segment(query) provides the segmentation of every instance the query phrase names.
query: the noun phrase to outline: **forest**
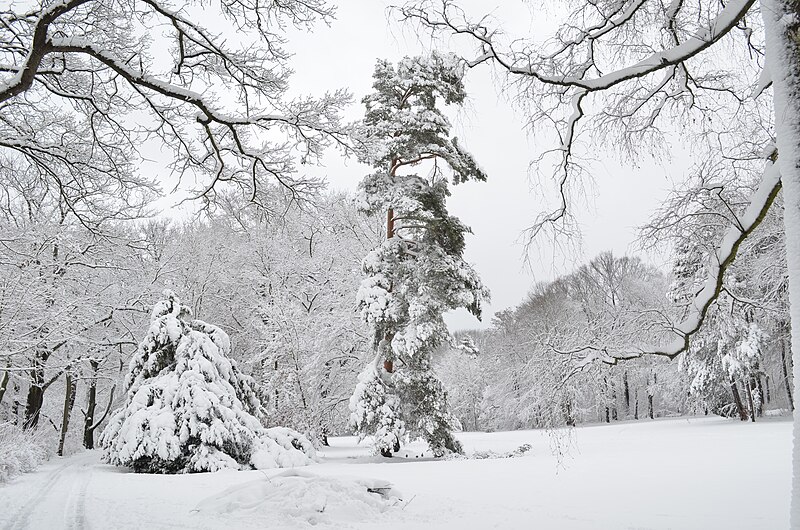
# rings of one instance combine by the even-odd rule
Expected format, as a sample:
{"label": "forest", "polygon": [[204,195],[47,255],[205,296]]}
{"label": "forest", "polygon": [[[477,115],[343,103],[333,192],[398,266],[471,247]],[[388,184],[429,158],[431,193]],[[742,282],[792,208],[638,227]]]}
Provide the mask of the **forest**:
{"label": "forest", "polygon": [[[726,448],[775,447],[794,429],[793,460],[770,459],[767,469],[791,470],[792,478],[766,474],[782,525],[800,526],[800,420],[792,420],[800,378],[800,241],[800,50],[800,5],[792,0],[735,0],[727,3],[650,0],[555,1],[546,9],[521,1],[512,13],[547,17],[533,30],[520,30],[505,10],[466,0],[379,2],[380,23],[412,37],[383,57],[361,47],[370,73],[359,79],[303,71],[301,40],[321,59],[314,31],[375,23],[364,9],[323,0],[174,2],[167,0],[27,0],[0,7],[0,505],[9,528],[87,527],[114,521],[87,506],[88,474],[125,468],[169,492],[172,476],[229,470],[269,473],[280,490],[253,489],[259,508],[236,525],[359,527],[395,509],[403,526],[418,528],[430,510],[446,528],[457,523],[433,509],[437,497],[422,486],[423,467],[391,472],[378,465],[412,458],[441,468],[454,513],[470,503],[458,490],[459,473],[504,474],[506,458],[544,467],[537,454],[555,454],[556,467],[580,461],[582,432],[590,455],[596,438],[639,428],[643,436],[677,436],[674,448],[693,440],[686,424],[712,430]],[[637,225],[625,253],[610,247],[588,256],[581,248],[587,196],[604,176],[597,168],[612,158],[638,179],[656,179],[639,165],[657,160],[674,169],[656,207]],[[460,216],[466,203],[479,216],[501,219],[502,209],[459,195],[466,186],[487,194],[504,179],[531,183],[530,216],[522,229],[497,225],[522,242],[516,263],[502,263],[504,275],[523,286],[510,306],[493,303],[488,260],[473,261],[472,249],[487,244]],[[505,174],[485,152],[505,153],[497,131],[463,126],[473,87],[485,86],[511,111],[535,152],[514,154],[529,163],[528,174]],[[605,519],[595,513],[574,526],[560,511],[550,527],[732,527],[722,515],[688,511],[684,519]],[[230,474],[213,498],[191,497],[213,529],[246,497]],[[337,466],[349,457],[392,480],[341,478]],[[501,498],[482,521],[527,528],[524,519],[504,519]],[[520,269],[554,254],[550,275],[521,275]],[[343,163],[346,187],[333,186],[324,175]],[[728,479],[721,467],[697,472],[716,485]],[[48,491],[62,484],[72,504],[61,506]],[[737,524],[767,526],[757,508]],[[730,486],[744,492],[755,479],[744,472]],[[471,326],[453,326],[455,310],[471,315]],[[362,61],[328,49],[332,64]],[[311,78],[307,95],[293,88],[297,76]],[[308,504],[286,509],[289,490]],[[167,527],[189,523],[157,519],[146,524]],[[136,482],[108,487],[118,497]],[[186,491],[201,492],[205,480],[198,477]],[[521,475],[507,486],[524,492]],[[484,458],[499,467],[474,468]]]}

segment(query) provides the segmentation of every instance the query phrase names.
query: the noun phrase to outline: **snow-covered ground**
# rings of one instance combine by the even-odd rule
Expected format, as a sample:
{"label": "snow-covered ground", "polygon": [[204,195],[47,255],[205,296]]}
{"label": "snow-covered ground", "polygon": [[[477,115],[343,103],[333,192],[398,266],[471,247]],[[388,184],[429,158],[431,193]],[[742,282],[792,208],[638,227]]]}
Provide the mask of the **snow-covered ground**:
{"label": "snow-covered ground", "polygon": [[36,472],[20,477],[0,489],[0,528],[121,528],[330,528],[544,528],[570,528],[779,529],[788,527],[790,483],[791,422],[779,419],[750,424],[716,418],[698,418],[632,422],[582,427],[557,437],[571,446],[561,462],[552,454],[553,442],[545,431],[459,434],[468,454],[478,451],[508,452],[527,442],[533,448],[519,458],[432,460],[410,450],[390,460],[372,456],[352,438],[335,438],[318,465],[294,470],[224,472],[176,476],[138,475],[99,462],[99,452],[87,452],[49,462]]}

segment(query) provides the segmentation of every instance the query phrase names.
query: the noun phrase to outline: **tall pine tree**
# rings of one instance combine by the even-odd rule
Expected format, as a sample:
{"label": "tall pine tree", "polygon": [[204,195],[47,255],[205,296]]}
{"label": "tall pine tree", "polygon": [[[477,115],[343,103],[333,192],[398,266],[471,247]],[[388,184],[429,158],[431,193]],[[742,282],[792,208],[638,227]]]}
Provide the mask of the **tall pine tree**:
{"label": "tall pine tree", "polygon": [[[451,124],[438,105],[463,105],[466,96],[463,83],[463,67],[455,56],[434,54],[427,57],[405,58],[396,65],[379,60],[374,73],[374,92],[364,98],[366,113],[361,129],[363,150],[361,160],[376,169],[360,183],[362,206],[367,213],[387,215],[387,240],[364,259],[363,268],[366,275],[357,294],[364,319],[374,328],[375,360],[363,370],[351,401],[352,421],[362,436],[374,435],[376,450],[387,457],[397,450],[404,435],[424,438],[436,456],[462,449],[452,433],[459,425],[448,410],[446,390],[433,371],[430,360],[438,346],[452,341],[442,316],[448,309],[465,308],[479,317],[481,302],[489,296],[473,268],[462,259],[468,227],[447,212],[448,180],[456,184],[471,180],[485,181],[486,176],[473,159],[450,134]],[[421,164],[432,169],[425,178],[412,171]]]}

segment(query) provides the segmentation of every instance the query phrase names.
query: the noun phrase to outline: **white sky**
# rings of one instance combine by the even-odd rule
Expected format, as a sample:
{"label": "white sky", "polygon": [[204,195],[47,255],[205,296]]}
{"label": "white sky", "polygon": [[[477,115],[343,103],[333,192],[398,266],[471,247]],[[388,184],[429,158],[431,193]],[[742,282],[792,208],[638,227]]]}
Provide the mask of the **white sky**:
{"label": "white sky", "polygon": [[[530,267],[525,266],[521,234],[542,209],[542,185],[548,195],[552,193],[555,184],[530,178],[529,165],[538,151],[523,129],[523,117],[501,96],[488,68],[482,67],[469,73],[467,80],[468,106],[455,116],[454,132],[487,172],[489,179],[486,183],[471,182],[453,187],[448,208],[474,230],[467,240],[466,259],[473,264],[492,293],[492,302],[486,306],[482,324],[464,310],[448,315],[448,323],[453,330],[489,326],[493,312],[520,304],[534,282],[551,279],[565,273],[604,250],[611,250],[616,254],[635,253],[636,227],[645,222],[675,182],[684,178],[685,163],[670,172],[655,161],[644,160],[636,167],[622,163],[614,153],[594,153],[598,161],[593,167],[594,184],[586,185],[586,200],[575,204],[574,212],[584,232],[579,253],[560,251],[545,240],[541,241],[535,254],[530,255]],[[295,54],[292,63],[295,70],[292,82],[293,92],[317,94],[340,87],[348,87],[354,95],[354,104],[347,117],[354,120],[364,114],[360,99],[370,91],[375,60],[379,58],[394,60],[424,51],[415,36],[387,17],[386,0],[371,0],[367,2],[339,2],[337,19],[330,28],[320,26],[312,33],[291,33],[289,47]],[[507,30],[533,34],[543,25],[542,36],[547,30],[552,13],[531,13],[523,2],[508,1],[502,4],[467,0],[460,2],[475,13],[491,13]],[[324,172],[333,188],[353,190],[369,169],[353,160],[344,160],[335,152],[326,157]]]}
{"label": "white sky", "polygon": [[[529,164],[537,152],[523,129],[522,119],[499,93],[488,68],[483,67],[469,73],[466,84],[470,100],[468,108],[459,112],[454,122],[455,133],[490,176],[486,183],[471,182],[453,187],[449,208],[475,231],[467,240],[466,260],[473,263],[492,293],[492,302],[486,307],[482,324],[464,310],[448,315],[448,323],[453,330],[488,326],[494,312],[517,305],[526,295],[534,281],[546,280],[568,272],[579,262],[589,259],[604,249],[621,255],[634,252],[635,227],[645,222],[675,181],[684,177],[682,168],[670,175],[656,162],[642,161],[639,167],[624,166],[614,154],[595,153],[599,162],[593,167],[595,183],[586,187],[587,202],[575,205],[575,212],[584,232],[580,253],[555,251],[547,241],[542,241],[536,254],[530,256],[531,268],[525,267],[520,236],[540,211],[542,195],[531,190],[535,182],[529,178]],[[355,102],[348,117],[356,120],[364,113],[360,100],[371,88],[373,67],[377,57],[392,60],[423,51],[417,39],[394,22],[387,21],[386,0],[371,0],[367,2],[339,1],[337,20],[330,28],[318,27],[314,33],[292,33],[289,47],[295,54],[292,64],[296,72],[292,80],[293,92],[318,94],[338,87],[348,87],[353,93]],[[493,3],[468,0],[461,3],[477,13],[492,13],[507,28],[525,32],[538,30],[523,2],[505,1],[502,10]],[[368,169],[353,160],[345,161],[333,152],[326,160],[325,172],[333,188],[353,190]],[[533,13],[536,21],[548,20],[548,13]],[[544,182],[552,193],[553,182]]]}

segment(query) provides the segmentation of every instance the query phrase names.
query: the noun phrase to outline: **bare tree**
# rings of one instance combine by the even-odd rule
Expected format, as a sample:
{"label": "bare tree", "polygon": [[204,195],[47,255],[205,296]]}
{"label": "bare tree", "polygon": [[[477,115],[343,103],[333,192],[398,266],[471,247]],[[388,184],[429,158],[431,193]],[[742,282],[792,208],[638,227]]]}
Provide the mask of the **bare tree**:
{"label": "bare tree", "polygon": [[[676,340],[664,348],[645,348],[597,356],[608,362],[649,354],[675,357],[688,348],[690,337],[699,330],[711,303],[721,292],[725,270],[733,263],[740,245],[762,221],[782,186],[786,205],[785,226],[790,293],[794,366],[800,365],[800,199],[800,43],[800,4],[794,0],[734,0],[727,3],[670,1],[580,2],[549,45],[535,46],[529,41],[504,42],[500,33],[490,27],[485,19],[474,23],[451,0],[428,0],[407,5],[400,10],[406,18],[430,29],[469,37],[480,49],[471,65],[488,62],[507,73],[531,108],[531,126],[548,127],[557,140],[553,150],[561,204],[538,219],[530,233],[534,236],[546,227],[559,229],[569,225],[569,186],[582,176],[576,160],[577,136],[592,114],[597,118],[594,125],[618,124],[632,147],[644,148],[657,132],[655,125],[659,119],[674,118],[681,124],[727,117],[726,107],[736,114],[772,85],[774,98],[760,122],[733,134],[762,130],[754,143],[761,143],[763,177],[748,205],[729,228],[712,255],[709,277],[692,301],[692,309],[683,322],[675,326]],[[794,485],[792,499],[792,525],[800,526],[800,447],[794,449]],[[795,439],[800,439],[800,417],[795,422]],[[795,376],[795,396],[800,382],[800,376]],[[773,139],[777,154],[768,144]]]}
{"label": "bare tree", "polygon": [[133,0],[118,2],[95,0],[67,0],[29,5],[16,3],[0,11],[0,156],[5,170],[13,156],[15,164],[36,173],[39,187],[56,188],[67,206],[82,218],[85,213],[74,206],[76,199],[111,187],[119,193],[141,194],[156,183],[139,173],[140,147],[150,140],[168,151],[174,173],[198,181],[194,194],[211,202],[219,188],[227,186],[242,190],[253,202],[263,202],[267,179],[277,181],[297,196],[316,186],[315,180],[294,176],[296,161],[311,162],[332,142],[345,147],[346,129],[340,124],[338,113],[350,96],[342,90],[316,98],[287,99],[289,54],[283,49],[285,24],[309,28],[315,21],[330,22],[335,10],[323,0],[295,0],[262,3],[233,0],[174,3],[167,0]]}
{"label": "bare tree", "polygon": [[[748,207],[739,212],[712,255],[709,280],[696,295],[692,310],[683,322],[675,325],[676,339],[665,347],[649,347],[623,351],[597,353],[594,358],[610,363],[652,353],[673,358],[687,349],[689,337],[698,330],[711,302],[720,293],[722,276],[735,257],[741,243],[760,223],[781,187],[780,173],[774,162],[769,114],[764,115],[771,102],[763,92],[767,81],[757,75],[764,57],[764,44],[753,36],[760,25],[750,12],[754,1],[737,1],[722,7],[716,5],[633,1],[579,3],[551,41],[540,47],[524,40],[507,41],[500,30],[490,28],[486,19],[472,23],[454,1],[430,1],[407,4],[400,12],[407,19],[434,30],[469,36],[479,47],[477,58],[467,62],[472,67],[489,62],[508,75],[510,86],[518,91],[518,101],[528,112],[528,124],[535,132],[548,131],[555,144],[535,161],[538,169],[552,167],[560,198],[555,208],[540,215],[527,233],[531,239],[546,231],[557,234],[571,234],[576,229],[570,208],[574,189],[585,176],[579,140],[584,133],[595,142],[619,143],[626,154],[633,155],[639,150],[648,149],[667,135],[658,127],[675,119],[698,124],[693,138],[720,157],[725,148],[737,151],[731,158],[754,167],[761,165],[764,177]],[[738,70],[703,60],[702,54],[718,43],[732,47],[750,61],[736,64]],[[743,124],[749,134],[747,141],[730,138],[730,120],[741,121],[743,116],[756,118],[754,123]]]}

